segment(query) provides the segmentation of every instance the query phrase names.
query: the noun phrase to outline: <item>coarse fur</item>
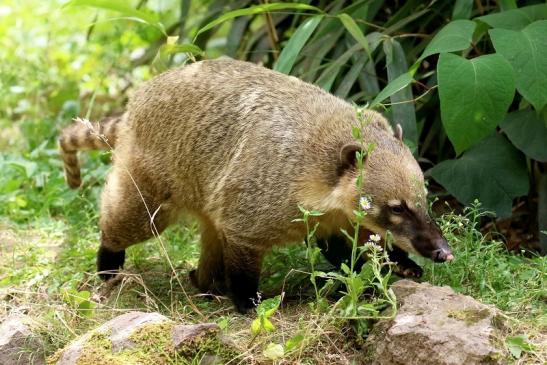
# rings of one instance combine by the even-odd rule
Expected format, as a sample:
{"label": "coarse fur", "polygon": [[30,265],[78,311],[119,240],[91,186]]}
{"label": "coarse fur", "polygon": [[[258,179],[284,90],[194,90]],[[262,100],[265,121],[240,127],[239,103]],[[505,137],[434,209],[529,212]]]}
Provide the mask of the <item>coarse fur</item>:
{"label": "coarse fur", "polygon": [[[398,133],[394,134],[388,122],[378,113],[366,110],[363,125],[358,121],[354,107],[317,87],[295,78],[249,63],[226,59],[199,62],[165,72],[141,86],[130,100],[125,115],[114,123],[116,133],[106,138],[115,142],[114,165],[104,188],[101,205],[101,249],[98,258],[98,268],[106,278],[123,265],[122,252],[131,245],[146,240],[176,221],[181,212],[188,212],[200,219],[202,241],[199,268],[190,276],[199,290],[227,292],[241,312],[251,309],[257,297],[258,283],[263,255],[274,245],[302,241],[306,234],[304,225],[293,220],[301,216],[298,206],[321,211],[325,214],[314,219],[319,223],[317,236],[320,240],[340,234],[340,229],[350,230],[362,194],[373,202],[364,221],[367,229],[384,236],[389,229],[402,250],[441,259],[449,254],[445,250],[441,256],[431,253],[443,246],[442,236],[427,214],[423,175],[416,161]],[[89,141],[90,134],[74,137],[80,133],[69,127],[60,138],[69,186],[80,186],[79,173],[75,151],[84,147],[102,147]],[[374,144],[374,149],[365,159],[363,194],[357,190],[356,182],[359,172],[355,165],[355,153],[361,149],[352,136],[353,127],[361,128],[365,145]],[[408,216],[393,213],[394,206],[403,207]],[[418,234],[427,242],[416,243]]]}

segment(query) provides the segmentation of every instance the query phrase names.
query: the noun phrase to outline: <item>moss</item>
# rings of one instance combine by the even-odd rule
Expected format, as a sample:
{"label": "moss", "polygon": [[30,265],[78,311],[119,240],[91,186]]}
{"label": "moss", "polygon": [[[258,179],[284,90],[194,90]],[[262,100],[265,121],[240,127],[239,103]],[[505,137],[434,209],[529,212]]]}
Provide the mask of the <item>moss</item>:
{"label": "moss", "polygon": [[[180,348],[175,349],[172,340],[172,331],[175,324],[172,320],[159,323],[145,325],[137,329],[129,336],[129,340],[133,342],[135,346],[114,353],[109,333],[93,333],[81,350],[77,365],[88,365],[103,364],[107,365],[148,364],[157,364],[161,365],[174,364],[186,364],[193,363],[193,360],[200,359],[208,355],[217,356],[223,363],[239,355],[232,347],[221,342],[218,337],[218,332],[214,329],[206,331],[184,343]],[[54,364],[60,359],[61,351],[48,358],[48,364]]]}
{"label": "moss", "polygon": [[211,329],[204,331],[197,336],[182,344],[176,349],[177,354],[188,359],[200,359],[207,355],[212,355],[220,358],[225,362],[232,359],[238,355],[238,352],[231,346],[222,342],[218,335],[218,330],[214,329]]}
{"label": "moss", "polygon": [[484,308],[482,309],[469,309],[454,311],[449,312],[448,317],[456,319],[464,322],[468,326],[474,325],[483,319],[488,317],[491,314],[489,309]]}
{"label": "moss", "polygon": [[80,355],[76,363],[78,365],[104,364],[119,365],[124,365],[125,363],[121,361],[112,353],[112,344],[109,338],[109,333],[94,333],[89,339],[81,350]]}

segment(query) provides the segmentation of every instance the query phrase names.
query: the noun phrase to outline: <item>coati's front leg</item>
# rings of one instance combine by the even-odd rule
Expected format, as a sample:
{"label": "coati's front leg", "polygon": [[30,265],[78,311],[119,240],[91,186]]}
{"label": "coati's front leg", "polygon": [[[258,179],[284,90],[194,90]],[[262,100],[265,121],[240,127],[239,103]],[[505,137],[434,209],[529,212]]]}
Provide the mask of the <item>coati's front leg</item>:
{"label": "coati's front leg", "polygon": [[244,240],[239,240],[227,237],[224,249],[224,269],[228,294],[232,300],[237,310],[241,313],[248,313],[257,305],[259,300],[258,293],[259,280],[264,253],[262,249],[257,249],[255,245]]}
{"label": "coati's front leg", "polygon": [[[327,238],[317,239],[317,246],[320,248],[323,255],[336,269],[340,269],[342,262],[349,266],[350,264],[352,249],[351,245],[346,238],[340,235],[333,235]],[[358,257],[355,267],[359,269],[365,263],[365,259],[362,257]]]}
{"label": "coati's front leg", "polygon": [[[338,269],[343,262],[349,265],[349,261],[351,258],[352,249],[351,244],[346,238],[340,235],[334,235],[324,239],[318,239],[317,244],[325,258]],[[418,278],[422,276],[423,272],[420,266],[408,257],[408,253],[396,246],[393,246],[392,250],[388,251],[389,260],[396,264],[395,273],[402,277],[413,277]],[[365,258],[361,256],[357,260],[355,267],[359,269],[365,263]]]}
{"label": "coati's front leg", "polygon": [[392,250],[388,252],[389,259],[397,265],[394,271],[399,276],[407,278],[420,278],[423,274],[423,269],[411,259],[408,257],[408,253],[394,245]]}

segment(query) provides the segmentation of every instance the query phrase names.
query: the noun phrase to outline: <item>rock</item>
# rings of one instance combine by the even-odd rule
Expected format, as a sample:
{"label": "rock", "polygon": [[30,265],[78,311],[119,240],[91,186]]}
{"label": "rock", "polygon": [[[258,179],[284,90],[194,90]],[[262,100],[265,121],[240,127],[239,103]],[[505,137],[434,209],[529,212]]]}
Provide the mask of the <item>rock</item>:
{"label": "rock", "polygon": [[45,364],[45,360],[42,343],[39,338],[32,333],[32,322],[29,317],[18,314],[8,316],[0,323],[0,364],[21,365],[33,364],[38,365]]}
{"label": "rock", "polygon": [[401,280],[392,285],[399,304],[399,311],[393,320],[382,320],[375,325],[365,345],[370,356],[370,363],[378,365],[415,365],[434,364],[445,365],[502,364],[506,363],[505,354],[492,340],[496,338],[497,326],[500,322],[499,312],[494,308],[485,305],[468,296],[455,293],[450,287],[438,287],[425,283],[417,283],[407,280]]}
{"label": "rock", "polygon": [[57,362],[58,365],[68,365],[76,364],[82,356],[87,356],[86,349],[91,342],[108,339],[110,342],[108,345],[113,353],[118,352],[124,349],[134,347],[135,343],[130,337],[136,330],[145,325],[162,323],[170,321],[167,317],[155,312],[150,313],[134,311],[116,317],[90,332],[73,342],[63,350]]}
{"label": "rock", "polygon": [[209,364],[224,363],[222,359],[231,354],[229,349],[220,340],[220,329],[215,323],[208,323],[192,325],[178,325],[173,321],[158,313],[129,312],[109,321],[75,341],[48,361],[59,365],[90,364],[102,363],[109,364],[127,364],[144,363],[164,364],[171,363],[177,358],[187,358],[191,359],[198,355],[205,356]]}

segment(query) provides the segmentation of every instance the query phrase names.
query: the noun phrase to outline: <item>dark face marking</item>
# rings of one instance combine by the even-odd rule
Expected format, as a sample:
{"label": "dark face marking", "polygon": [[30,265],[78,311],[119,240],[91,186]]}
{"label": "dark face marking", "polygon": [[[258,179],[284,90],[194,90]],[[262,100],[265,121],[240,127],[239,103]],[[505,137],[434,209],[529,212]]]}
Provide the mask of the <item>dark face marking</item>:
{"label": "dark face marking", "polygon": [[377,223],[382,227],[392,232],[396,241],[398,237],[403,237],[408,239],[415,250],[423,256],[431,259],[437,262],[451,261],[453,256],[446,240],[444,239],[440,230],[433,220],[426,213],[410,208],[405,201],[402,201],[383,206],[377,219]]}

